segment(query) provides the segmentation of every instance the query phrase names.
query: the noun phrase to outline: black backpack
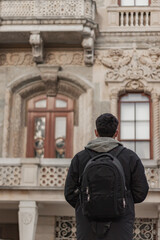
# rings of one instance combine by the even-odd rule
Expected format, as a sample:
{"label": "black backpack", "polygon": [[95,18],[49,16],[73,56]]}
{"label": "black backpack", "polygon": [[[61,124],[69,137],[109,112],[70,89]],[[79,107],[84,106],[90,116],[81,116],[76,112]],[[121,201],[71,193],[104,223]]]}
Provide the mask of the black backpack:
{"label": "black backpack", "polygon": [[80,200],[83,213],[86,216],[90,219],[96,221],[110,221],[114,219],[122,216],[125,214],[126,206],[126,193],[127,191],[125,183],[125,177],[122,165],[121,164],[117,157],[124,148],[121,146],[116,149],[116,154],[104,153],[95,156],[90,159],[86,165],[80,179]]}

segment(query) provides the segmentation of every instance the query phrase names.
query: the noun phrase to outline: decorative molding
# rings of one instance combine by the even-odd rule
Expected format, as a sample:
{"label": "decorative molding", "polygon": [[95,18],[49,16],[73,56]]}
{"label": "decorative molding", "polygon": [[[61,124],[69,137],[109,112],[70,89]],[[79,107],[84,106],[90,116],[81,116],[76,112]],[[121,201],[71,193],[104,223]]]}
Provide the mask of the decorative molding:
{"label": "decorative molding", "polygon": [[54,65],[83,65],[83,61],[84,55],[82,51],[62,51],[46,50],[46,52],[44,62],[45,64]]}
{"label": "decorative molding", "polygon": [[153,132],[154,136],[153,141],[154,159],[156,160],[160,160],[160,140],[159,136],[160,122],[160,117],[159,112],[160,114],[159,107],[160,107],[159,100],[159,94],[155,93],[157,92],[152,92],[151,97],[152,97],[152,101],[153,105],[152,103],[153,113]]}
{"label": "decorative molding", "polygon": [[24,65],[33,66],[34,64],[33,58],[31,52],[29,52],[24,49],[24,51],[23,52],[18,50],[17,51],[13,50],[8,50],[6,49],[5,51],[1,51],[0,56],[0,66],[9,66],[7,65],[15,66]]}
{"label": "decorative molding", "polygon": [[36,63],[40,63],[43,62],[43,41],[39,32],[35,32],[31,33],[30,37],[29,42],[32,46],[32,49],[33,59]]}
{"label": "decorative molding", "polygon": [[135,49],[131,50],[112,49],[102,54],[100,51],[96,53],[96,64],[101,64],[105,67],[107,68],[106,73],[106,83],[113,82],[122,82],[126,80],[131,81],[129,80],[133,81],[144,80],[148,82],[156,82],[160,81],[160,48],[152,48],[147,50],[139,51],[138,50],[134,48]]}
{"label": "decorative molding", "polygon": [[[58,51],[55,49],[46,49],[44,55],[44,64],[57,66],[62,65],[60,66],[69,65],[84,65],[83,63],[84,55],[83,51],[78,50],[76,51],[70,51],[72,50],[64,51]],[[20,52],[20,49],[15,50],[11,49],[4,49],[6,50],[2,50],[0,54],[0,66],[22,66],[20,65],[29,66],[34,66],[35,64],[32,53],[27,50],[29,49],[22,49]]]}

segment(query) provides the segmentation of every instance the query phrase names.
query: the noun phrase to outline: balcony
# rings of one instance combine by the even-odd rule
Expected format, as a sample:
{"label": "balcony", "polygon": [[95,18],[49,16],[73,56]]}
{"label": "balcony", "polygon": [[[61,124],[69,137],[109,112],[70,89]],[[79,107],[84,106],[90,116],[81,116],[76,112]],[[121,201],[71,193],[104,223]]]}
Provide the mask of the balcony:
{"label": "balcony", "polygon": [[[93,56],[93,47],[98,25],[95,23],[96,3],[92,0],[20,0],[0,0],[0,41],[1,47],[21,47],[19,46],[28,47],[31,43],[34,62],[43,63],[43,48],[45,47],[78,47],[78,48],[83,46],[84,50],[89,51],[85,54],[89,56],[91,51]],[[92,65],[93,60],[92,58],[91,63]]]}
{"label": "balcony", "polygon": [[[69,216],[74,215],[74,211],[66,202],[64,198],[64,193],[63,193],[65,181],[69,165],[70,165],[70,159],[38,159],[32,158],[18,159],[0,158],[0,189],[1,193],[0,198],[0,214],[5,209],[12,208],[13,210],[18,209],[19,202],[25,202],[29,201],[36,202],[39,207],[40,212],[48,211],[48,214],[53,213],[58,215],[63,212],[63,215]],[[150,190],[148,195],[145,201],[141,204],[136,205],[136,217],[141,218],[146,217],[151,218],[149,217],[157,218],[157,209],[159,208],[160,198],[160,164],[153,160],[148,161],[144,161],[147,178],[150,186]]]}
{"label": "balcony", "polygon": [[[21,190],[36,191],[58,191],[63,192],[65,180],[70,163],[70,159],[35,159],[37,158],[15,159],[16,158],[11,159],[7,158],[7,159],[0,158],[0,189],[6,191],[10,190],[13,191],[13,190],[17,191]],[[146,173],[151,192],[160,192],[160,165],[153,160],[149,161],[145,160],[144,163]],[[0,200],[3,200],[4,195],[1,195]]]}

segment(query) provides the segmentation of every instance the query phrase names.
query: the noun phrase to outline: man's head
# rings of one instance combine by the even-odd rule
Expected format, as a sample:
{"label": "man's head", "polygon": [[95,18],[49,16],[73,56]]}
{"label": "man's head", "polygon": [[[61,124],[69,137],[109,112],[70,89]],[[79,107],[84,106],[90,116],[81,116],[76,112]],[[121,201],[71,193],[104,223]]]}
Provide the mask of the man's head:
{"label": "man's head", "polygon": [[95,132],[97,137],[116,137],[118,133],[118,129],[117,131],[118,125],[118,121],[116,117],[109,113],[105,113],[101,115],[96,119],[96,128]]}

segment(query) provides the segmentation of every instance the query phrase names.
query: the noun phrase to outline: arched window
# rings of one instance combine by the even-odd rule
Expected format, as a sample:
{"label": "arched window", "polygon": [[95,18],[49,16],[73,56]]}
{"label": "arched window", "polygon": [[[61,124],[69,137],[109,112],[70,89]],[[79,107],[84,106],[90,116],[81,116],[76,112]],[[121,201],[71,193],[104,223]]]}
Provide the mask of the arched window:
{"label": "arched window", "polygon": [[120,133],[119,134],[119,140],[127,147],[134,151],[138,154],[140,158],[144,159],[148,159],[152,158],[152,147],[151,126],[151,106],[150,97],[146,95],[139,93],[130,93],[128,94],[120,97],[119,104],[119,119],[120,121],[119,128]]}
{"label": "arched window", "polygon": [[28,102],[27,108],[28,114],[28,118],[27,125],[28,129],[27,148],[27,157],[35,157],[56,158],[63,158],[72,157],[72,151],[73,129],[73,101],[66,97],[61,95],[57,95],[57,97],[49,97],[42,95],[31,99]]}
{"label": "arched window", "polygon": [[150,4],[150,0],[121,0],[120,3],[121,6],[148,6]]}

